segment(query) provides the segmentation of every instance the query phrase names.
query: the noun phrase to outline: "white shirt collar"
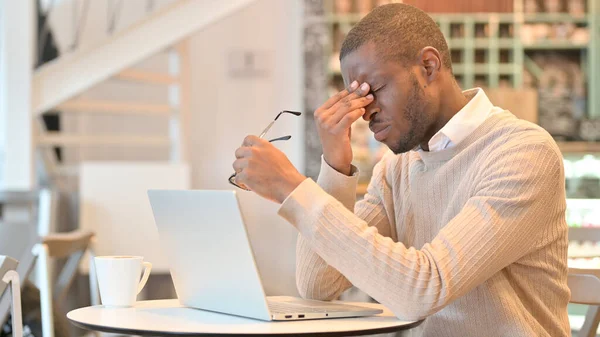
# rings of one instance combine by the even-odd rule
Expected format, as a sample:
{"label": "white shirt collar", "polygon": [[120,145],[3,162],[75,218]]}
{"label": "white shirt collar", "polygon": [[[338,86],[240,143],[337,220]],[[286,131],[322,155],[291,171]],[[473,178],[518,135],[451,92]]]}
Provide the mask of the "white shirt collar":
{"label": "white shirt collar", "polygon": [[[502,111],[502,109],[494,109],[493,105],[485,93],[480,87],[463,91],[463,93],[470,101],[443,126],[430,140],[428,144],[430,152],[438,151],[455,146],[467,137],[478,127],[485,122],[487,118],[496,113]],[[419,145],[416,151],[423,151]]]}

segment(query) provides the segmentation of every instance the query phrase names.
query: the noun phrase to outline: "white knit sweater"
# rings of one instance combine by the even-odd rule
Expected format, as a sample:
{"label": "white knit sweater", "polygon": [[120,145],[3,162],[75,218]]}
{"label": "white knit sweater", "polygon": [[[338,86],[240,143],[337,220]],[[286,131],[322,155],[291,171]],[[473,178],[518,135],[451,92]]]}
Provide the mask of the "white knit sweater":
{"label": "white knit sweater", "polygon": [[561,153],[550,136],[536,125],[520,120],[507,111],[491,116],[469,136],[455,147],[437,152],[410,152],[399,155],[388,153],[376,167],[365,198],[355,205],[356,175],[350,177],[340,174],[323,162],[318,184],[307,178],[282,204],[279,214],[300,230],[297,251],[297,285],[302,297],[326,300],[333,299],[353,284],[393,311],[399,318],[413,320],[427,318],[423,324],[424,336],[553,336],[570,336],[567,307],[570,295],[567,285],[567,235],[564,175]]}

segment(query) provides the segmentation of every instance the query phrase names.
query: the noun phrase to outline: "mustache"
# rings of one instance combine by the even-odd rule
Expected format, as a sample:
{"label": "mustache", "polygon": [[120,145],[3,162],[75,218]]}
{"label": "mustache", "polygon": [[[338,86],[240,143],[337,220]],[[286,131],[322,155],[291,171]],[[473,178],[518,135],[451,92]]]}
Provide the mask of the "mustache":
{"label": "mustache", "polygon": [[371,129],[376,125],[382,122],[375,114],[374,116],[372,116],[369,122],[369,128],[371,128]]}

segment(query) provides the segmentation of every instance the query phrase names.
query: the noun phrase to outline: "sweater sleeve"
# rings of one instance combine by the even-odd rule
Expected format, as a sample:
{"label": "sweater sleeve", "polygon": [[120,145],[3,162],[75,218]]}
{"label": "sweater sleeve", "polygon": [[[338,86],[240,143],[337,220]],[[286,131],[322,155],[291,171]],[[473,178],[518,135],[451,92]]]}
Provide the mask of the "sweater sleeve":
{"label": "sweater sleeve", "polygon": [[[296,249],[296,280],[298,291],[303,298],[326,300],[333,300],[352,285],[339,271],[325,262],[311,247],[310,243],[299,233]],[[346,209],[350,212],[354,211],[355,206],[358,171],[353,166],[353,173],[350,177],[340,173],[332,168],[322,158],[320,175],[317,182],[320,187],[320,193],[328,194],[335,199]],[[357,204],[357,216],[373,220],[373,225],[378,226],[384,233],[389,226],[382,204],[377,196],[377,187],[379,179],[372,179],[367,194],[363,200]],[[302,192],[302,190],[315,183],[307,179],[289,196],[283,204],[293,199],[293,194]],[[381,180],[384,173],[380,172],[379,176]]]}
{"label": "sweater sleeve", "polygon": [[419,250],[404,245],[380,234],[376,227],[369,227],[366,221],[354,214],[310,180],[305,181],[280,208],[280,215],[297,227],[307,244],[332,267],[341,272],[350,282],[393,311],[398,318],[412,320],[421,319],[440,310],[457,298],[484,282],[494,274],[532,250],[545,226],[561,226],[564,222],[565,199],[558,186],[565,183],[561,157],[555,147],[548,141],[516,145],[490,156],[482,163],[475,190],[459,213],[442,229],[434,239]]}

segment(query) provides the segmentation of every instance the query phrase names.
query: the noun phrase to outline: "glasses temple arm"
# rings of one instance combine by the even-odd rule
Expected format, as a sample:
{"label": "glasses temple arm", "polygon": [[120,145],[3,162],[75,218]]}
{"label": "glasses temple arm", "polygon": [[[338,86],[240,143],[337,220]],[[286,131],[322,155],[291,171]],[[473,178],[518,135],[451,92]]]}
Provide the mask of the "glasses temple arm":
{"label": "glasses temple arm", "polygon": [[275,122],[275,120],[273,120],[261,133],[259,136],[259,138],[263,138],[267,132],[268,132]]}

